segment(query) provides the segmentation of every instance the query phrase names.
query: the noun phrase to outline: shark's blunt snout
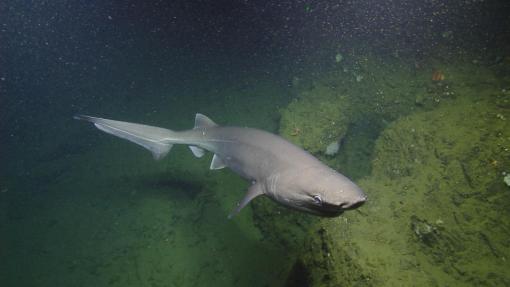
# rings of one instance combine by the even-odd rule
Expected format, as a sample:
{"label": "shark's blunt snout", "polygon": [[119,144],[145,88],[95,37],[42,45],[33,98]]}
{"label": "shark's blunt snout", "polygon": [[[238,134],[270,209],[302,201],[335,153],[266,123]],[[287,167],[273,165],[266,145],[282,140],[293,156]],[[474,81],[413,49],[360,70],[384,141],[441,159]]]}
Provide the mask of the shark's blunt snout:
{"label": "shark's blunt snout", "polygon": [[367,199],[367,197],[363,191],[355,184],[353,182],[349,182],[350,187],[345,189],[347,194],[348,195],[343,198],[341,205],[340,203],[340,208],[344,210],[353,209],[357,208],[364,204],[364,203]]}

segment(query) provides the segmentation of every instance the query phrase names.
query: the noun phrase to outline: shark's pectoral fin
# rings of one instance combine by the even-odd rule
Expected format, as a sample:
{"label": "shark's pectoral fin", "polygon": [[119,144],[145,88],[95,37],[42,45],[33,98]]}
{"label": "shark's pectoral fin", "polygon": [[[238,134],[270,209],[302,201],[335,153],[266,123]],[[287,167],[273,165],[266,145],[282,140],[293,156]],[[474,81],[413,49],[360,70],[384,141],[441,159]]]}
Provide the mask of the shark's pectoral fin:
{"label": "shark's pectoral fin", "polygon": [[215,153],[211,162],[210,169],[213,170],[221,169],[226,167],[227,166],[221,158],[216,154]]}
{"label": "shark's pectoral fin", "polygon": [[238,203],[236,208],[229,214],[228,218],[230,219],[238,213],[244,207],[252,200],[258,196],[263,194],[263,190],[261,185],[257,183],[254,183],[248,190],[244,198]]}

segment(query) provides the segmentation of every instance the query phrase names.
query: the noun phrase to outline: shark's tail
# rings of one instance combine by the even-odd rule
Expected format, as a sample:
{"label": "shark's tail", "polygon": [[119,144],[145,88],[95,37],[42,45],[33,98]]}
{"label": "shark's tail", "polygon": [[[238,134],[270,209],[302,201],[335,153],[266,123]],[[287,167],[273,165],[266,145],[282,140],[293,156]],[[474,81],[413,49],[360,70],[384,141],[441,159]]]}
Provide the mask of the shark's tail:
{"label": "shark's tail", "polygon": [[144,147],[150,151],[155,159],[161,159],[168,153],[176,141],[175,132],[167,129],[145,125],[133,123],[111,120],[82,115],[77,115],[73,117],[79,120],[83,120],[91,122],[99,129],[105,132],[128,140]]}

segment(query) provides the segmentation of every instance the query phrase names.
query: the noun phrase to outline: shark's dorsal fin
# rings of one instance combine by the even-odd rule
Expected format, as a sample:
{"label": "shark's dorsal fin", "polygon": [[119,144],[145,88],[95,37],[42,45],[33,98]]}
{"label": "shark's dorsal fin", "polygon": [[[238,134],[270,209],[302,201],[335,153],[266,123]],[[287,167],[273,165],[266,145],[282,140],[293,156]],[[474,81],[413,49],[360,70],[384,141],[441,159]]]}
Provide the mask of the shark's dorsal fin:
{"label": "shark's dorsal fin", "polygon": [[195,123],[194,127],[195,129],[198,128],[210,127],[214,127],[218,126],[216,123],[206,116],[202,114],[198,113],[197,113],[195,117]]}
{"label": "shark's dorsal fin", "polygon": [[226,167],[227,166],[221,158],[216,154],[215,153],[211,162],[210,169],[213,170],[221,169]]}
{"label": "shark's dorsal fin", "polygon": [[236,208],[229,214],[228,218],[230,219],[238,213],[244,207],[252,200],[258,196],[264,194],[261,184],[256,183],[252,185],[251,185],[246,194],[244,198],[238,203]]}

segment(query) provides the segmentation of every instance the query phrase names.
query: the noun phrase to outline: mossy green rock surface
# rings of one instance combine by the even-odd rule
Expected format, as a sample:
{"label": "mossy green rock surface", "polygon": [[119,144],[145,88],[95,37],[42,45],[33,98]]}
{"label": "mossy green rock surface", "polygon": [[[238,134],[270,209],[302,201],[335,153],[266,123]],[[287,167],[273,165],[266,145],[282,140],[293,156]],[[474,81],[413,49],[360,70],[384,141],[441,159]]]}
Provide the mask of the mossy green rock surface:
{"label": "mossy green rock surface", "polygon": [[[287,234],[278,236],[284,244],[301,247],[294,269],[303,270],[306,286],[510,286],[510,189],[502,180],[510,171],[510,117],[509,66],[505,64],[490,68],[471,61],[466,54],[466,58],[435,60],[415,66],[394,62],[387,65],[370,57],[358,59],[354,73],[364,76],[361,83],[355,82],[347,71],[338,71],[316,81],[307,89],[300,91],[296,100],[283,110],[280,129],[282,135],[313,153],[330,166],[352,176],[370,198],[366,204],[337,218],[312,221],[302,226],[300,241]],[[273,230],[291,230],[280,227],[306,221],[287,215],[259,225],[263,231],[268,225]],[[344,141],[339,155],[333,157],[323,157],[329,135]],[[431,81],[431,73],[439,70],[444,72],[445,81]],[[366,171],[356,170],[354,161],[372,162]],[[292,272],[288,281],[298,280]]]}
{"label": "mossy green rock surface", "polygon": [[324,152],[329,144],[333,142],[339,141],[345,136],[351,116],[350,104],[347,97],[341,95],[336,89],[321,85],[309,91],[304,91],[299,99],[296,99],[281,111],[282,117],[280,123],[280,134],[289,139],[298,145],[313,153],[317,153]]}
{"label": "mossy green rock surface", "polygon": [[[312,236],[303,259],[312,277],[312,286],[354,286],[358,285],[393,286],[510,286],[510,189],[504,184],[502,174],[510,165],[510,129],[506,118],[509,114],[507,107],[501,104],[508,100],[508,96],[494,90],[492,96],[471,98],[463,97],[445,102],[435,110],[417,113],[394,122],[381,134],[376,144],[372,175],[358,183],[369,194],[369,201],[356,212],[347,213],[342,217],[331,220],[323,220],[314,232],[320,229],[331,238],[316,244],[317,236]],[[315,250],[320,246],[324,250],[330,250],[327,260],[317,260],[323,255]],[[328,274],[346,274],[351,276],[335,279],[335,275],[324,276]],[[323,262],[338,262],[328,265],[325,272]]]}
{"label": "mossy green rock surface", "polygon": [[[311,85],[296,87],[297,96],[289,105],[281,110],[281,116],[279,134],[310,152],[316,155],[324,154],[328,145],[334,142],[342,142],[349,130],[351,125],[364,121],[376,126],[393,121],[399,117],[423,109],[430,109],[438,105],[441,100],[451,97],[455,94],[451,84],[443,83],[438,84],[430,82],[431,66],[417,69],[405,61],[387,61],[368,56],[356,58],[354,64],[343,70],[332,71],[326,75],[312,81]],[[363,75],[362,80],[357,81],[355,77]],[[448,72],[449,76],[453,74]]]}

